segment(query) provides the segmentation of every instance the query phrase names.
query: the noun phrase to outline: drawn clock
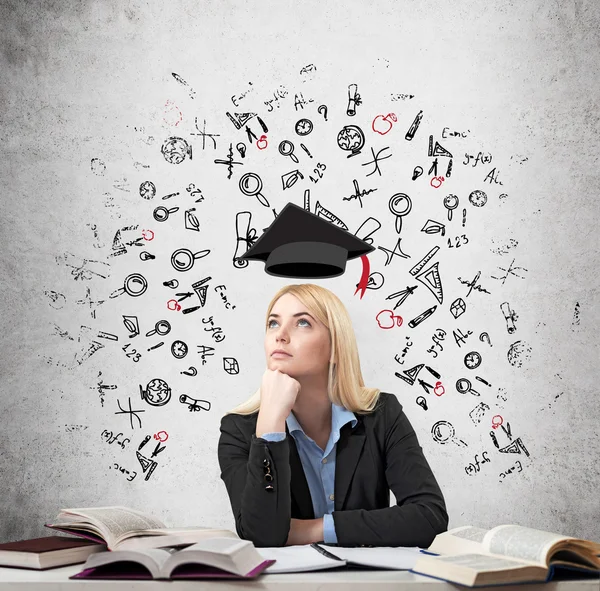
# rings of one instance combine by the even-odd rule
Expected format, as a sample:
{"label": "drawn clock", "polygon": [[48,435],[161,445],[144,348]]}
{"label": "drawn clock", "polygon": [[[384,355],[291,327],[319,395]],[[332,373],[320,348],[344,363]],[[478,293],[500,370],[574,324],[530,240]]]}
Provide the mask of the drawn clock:
{"label": "drawn clock", "polygon": [[465,355],[464,362],[465,366],[470,369],[476,369],[481,364],[482,358],[480,354],[475,351],[473,351]]}
{"label": "drawn clock", "polygon": [[298,121],[295,125],[295,129],[296,133],[300,136],[305,136],[311,133],[313,129],[313,123],[309,119],[303,118]]}

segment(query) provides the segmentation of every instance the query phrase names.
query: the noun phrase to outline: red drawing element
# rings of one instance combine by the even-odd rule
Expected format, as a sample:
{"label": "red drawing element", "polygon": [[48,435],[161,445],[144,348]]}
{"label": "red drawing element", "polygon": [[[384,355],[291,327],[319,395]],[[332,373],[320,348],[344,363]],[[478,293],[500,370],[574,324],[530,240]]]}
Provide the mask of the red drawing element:
{"label": "red drawing element", "polygon": [[[263,134],[259,138],[256,143],[257,147],[261,150],[265,149],[268,145],[267,138],[267,136]],[[265,145],[261,146],[261,143]]]}
{"label": "red drawing element", "polygon": [[142,230],[142,235],[144,240],[149,241],[153,240],[154,238],[154,232],[151,230]]}
{"label": "red drawing element", "polygon": [[390,113],[386,115],[377,115],[372,123],[372,127],[373,131],[383,135],[387,134],[391,130],[393,125],[392,122],[397,122],[397,118],[394,113]]}
{"label": "red drawing element", "polygon": [[167,302],[167,306],[169,310],[177,311],[181,311],[181,306],[176,299],[172,299]]}
{"label": "red drawing element", "polygon": [[439,188],[442,184],[442,182],[446,179],[442,176],[438,176],[440,177],[432,177],[431,182],[430,180],[430,185],[435,188]]}
{"label": "red drawing element", "polygon": [[182,113],[176,105],[169,99],[165,104],[165,109],[163,119],[166,123],[170,125],[177,126],[182,120]]}
{"label": "red drawing element", "polygon": [[495,429],[496,429],[503,424],[503,420],[502,416],[498,415],[495,415],[492,419],[492,428]]}
{"label": "red drawing element", "polygon": [[154,439],[161,441],[159,442],[163,442],[167,441],[168,437],[169,437],[166,431],[162,430],[163,431],[160,431],[156,434],[153,435]]}
{"label": "red drawing element", "polygon": [[[383,310],[379,312],[376,318],[380,328],[388,329],[392,328],[396,325],[397,326],[401,326],[403,322],[403,318],[399,316],[395,316],[391,310]],[[380,321],[380,315],[384,321],[388,320],[392,323],[390,326],[384,326]]]}
{"label": "red drawing element", "polygon": [[434,392],[436,396],[440,396],[444,394],[445,393],[445,389],[443,385],[440,381],[437,381],[435,386],[434,388]]}
{"label": "red drawing element", "polygon": [[360,289],[361,291],[360,299],[362,299],[368,284],[368,281],[370,273],[370,262],[367,255],[361,255],[362,267],[362,272],[360,280],[355,291],[354,296]]}

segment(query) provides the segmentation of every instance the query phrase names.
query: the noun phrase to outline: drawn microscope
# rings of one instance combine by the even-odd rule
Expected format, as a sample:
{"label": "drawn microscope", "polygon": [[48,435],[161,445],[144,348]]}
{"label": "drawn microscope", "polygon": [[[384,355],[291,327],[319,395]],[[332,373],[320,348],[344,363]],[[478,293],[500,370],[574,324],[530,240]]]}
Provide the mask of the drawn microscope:
{"label": "drawn microscope", "polygon": [[502,312],[506,320],[507,326],[507,330],[509,334],[513,334],[516,330],[516,327],[514,323],[518,317],[513,310],[510,309],[508,302],[503,302],[500,306]]}

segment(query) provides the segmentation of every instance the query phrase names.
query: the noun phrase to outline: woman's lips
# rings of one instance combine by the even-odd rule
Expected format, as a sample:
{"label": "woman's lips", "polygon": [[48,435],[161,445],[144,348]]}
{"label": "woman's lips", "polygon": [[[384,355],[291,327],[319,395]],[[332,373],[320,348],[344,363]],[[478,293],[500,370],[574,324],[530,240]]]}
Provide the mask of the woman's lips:
{"label": "woman's lips", "polygon": [[277,358],[289,358],[292,356],[284,353],[281,353],[277,352],[279,353],[274,353],[273,352],[272,357]]}

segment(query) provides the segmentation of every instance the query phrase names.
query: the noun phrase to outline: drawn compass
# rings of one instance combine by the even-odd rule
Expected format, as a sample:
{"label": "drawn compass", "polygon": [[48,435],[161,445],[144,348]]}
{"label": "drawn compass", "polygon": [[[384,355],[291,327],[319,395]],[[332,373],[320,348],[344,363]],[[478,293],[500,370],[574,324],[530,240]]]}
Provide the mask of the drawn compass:
{"label": "drawn compass", "polygon": [[478,352],[474,351],[465,355],[464,362],[465,366],[469,369],[476,369],[481,364],[482,358]]}
{"label": "drawn compass", "polygon": [[313,129],[313,123],[309,119],[303,118],[298,121],[295,125],[295,130],[297,134],[301,136],[305,136],[311,133]]}

